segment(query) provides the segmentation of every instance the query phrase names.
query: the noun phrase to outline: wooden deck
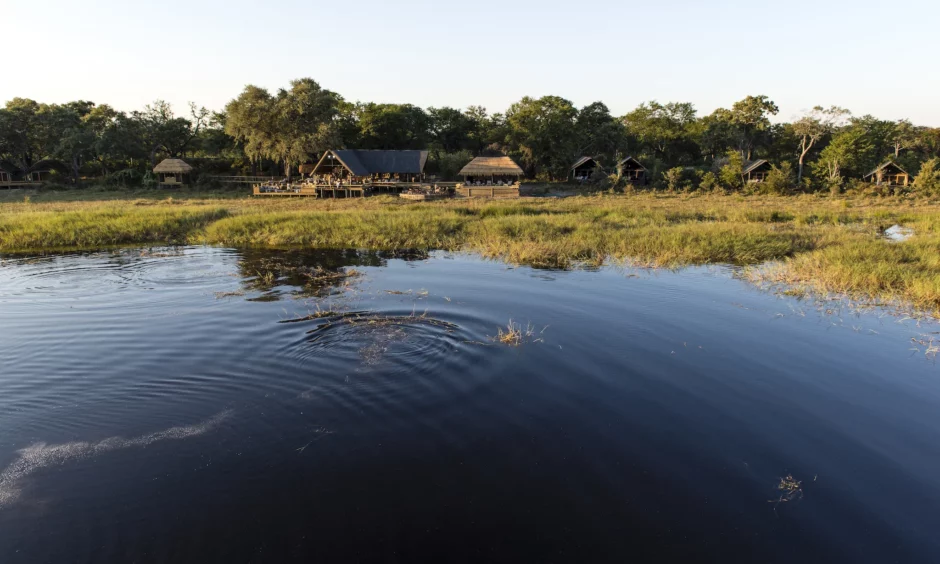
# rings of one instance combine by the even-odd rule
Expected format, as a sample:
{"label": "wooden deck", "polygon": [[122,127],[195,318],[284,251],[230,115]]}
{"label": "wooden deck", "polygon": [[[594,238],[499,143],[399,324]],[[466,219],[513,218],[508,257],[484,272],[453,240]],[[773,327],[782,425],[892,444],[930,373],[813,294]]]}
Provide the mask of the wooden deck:
{"label": "wooden deck", "polygon": [[[402,195],[407,191],[414,188],[426,190],[431,188],[433,184],[423,183],[415,183],[397,182],[394,183],[346,184],[339,186],[324,184],[300,184],[290,185],[284,188],[271,191],[262,190],[263,184],[254,184],[253,189],[253,196],[293,196],[327,198],[367,197],[379,193],[398,194]],[[438,187],[455,188],[457,183],[435,183]]]}
{"label": "wooden deck", "polygon": [[0,189],[21,188],[39,188],[43,184],[42,182],[26,181],[0,181]]}
{"label": "wooden deck", "polygon": [[507,186],[477,186],[457,185],[456,189],[456,193],[458,197],[479,198],[517,198],[520,196],[519,185]]}

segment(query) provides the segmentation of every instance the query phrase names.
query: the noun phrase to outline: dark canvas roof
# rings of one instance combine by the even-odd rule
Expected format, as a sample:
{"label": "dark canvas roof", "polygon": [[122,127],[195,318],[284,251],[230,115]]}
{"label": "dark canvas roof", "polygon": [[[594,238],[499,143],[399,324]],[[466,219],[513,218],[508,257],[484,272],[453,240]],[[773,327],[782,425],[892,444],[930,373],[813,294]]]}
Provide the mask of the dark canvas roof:
{"label": "dark canvas roof", "polygon": [[769,165],[768,161],[761,159],[749,162],[745,162],[743,165],[742,174],[747,174],[756,170],[760,168],[765,165]]}
{"label": "dark canvas roof", "polygon": [[644,166],[635,158],[631,156],[628,156],[620,161],[618,164],[622,166],[632,163],[640,170],[646,170]]}
{"label": "dark canvas roof", "polygon": [[867,174],[862,178],[867,178],[873,176],[878,172],[890,167],[897,169],[901,173],[907,174],[907,172],[893,161],[888,161],[883,163]]}
{"label": "dark canvas roof", "polygon": [[571,166],[571,169],[575,169],[590,162],[593,162],[594,166],[599,166],[599,164],[596,160],[591,157],[583,156],[576,162]]}
{"label": "dark canvas roof", "polygon": [[331,153],[356,176],[366,176],[371,174],[392,173],[407,173],[418,174],[422,173],[428,157],[428,151],[412,150],[335,150]]}

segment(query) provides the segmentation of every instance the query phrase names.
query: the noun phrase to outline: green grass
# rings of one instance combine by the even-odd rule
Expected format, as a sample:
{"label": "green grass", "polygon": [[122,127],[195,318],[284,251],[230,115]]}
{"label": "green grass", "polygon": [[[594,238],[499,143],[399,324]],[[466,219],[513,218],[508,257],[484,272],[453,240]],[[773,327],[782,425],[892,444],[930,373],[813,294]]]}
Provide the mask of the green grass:
{"label": "green grass", "polygon": [[[924,201],[892,199],[835,199],[812,196],[792,197],[654,194],[585,196],[562,199],[528,198],[512,201],[449,201],[417,204],[390,197],[328,201],[231,197],[239,193],[155,192],[125,194],[123,201],[112,197],[120,192],[71,192],[30,194],[29,203],[16,191],[0,194],[0,251],[31,251],[62,248],[90,249],[116,245],[204,243],[238,247],[291,247],[466,250],[520,264],[555,267],[602,264],[612,260],[653,267],[717,263],[755,265],[778,260],[777,267],[760,269],[761,279],[800,285],[816,291],[837,292],[866,298],[902,300],[934,313],[940,311],[940,204]],[[914,228],[916,235],[907,242],[891,243],[880,237],[880,231],[896,222]]]}

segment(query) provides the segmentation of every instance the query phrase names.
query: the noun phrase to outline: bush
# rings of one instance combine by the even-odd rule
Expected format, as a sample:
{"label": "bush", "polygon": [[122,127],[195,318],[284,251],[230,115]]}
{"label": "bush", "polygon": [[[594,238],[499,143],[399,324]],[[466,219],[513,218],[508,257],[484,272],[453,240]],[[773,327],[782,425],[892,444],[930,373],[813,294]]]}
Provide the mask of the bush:
{"label": "bush", "polygon": [[773,166],[762,183],[758,184],[758,193],[765,194],[783,195],[788,194],[792,191],[794,184],[794,176],[792,166],[789,162],[784,162],[777,166]]}
{"label": "bush", "polygon": [[139,170],[132,168],[127,168],[108,174],[104,179],[104,183],[109,186],[118,186],[122,187],[133,186],[138,186],[142,184],[143,176]]}
{"label": "bush", "polygon": [[709,171],[703,174],[699,182],[699,190],[707,192],[717,191],[720,187],[720,183],[718,178],[714,172]]}
{"label": "bush", "polygon": [[666,187],[668,190],[677,192],[681,190],[685,176],[683,167],[675,167],[664,172],[662,176],[666,183]]}
{"label": "bush", "polygon": [[936,196],[940,195],[940,159],[936,158],[932,158],[922,164],[919,172],[914,181],[914,187],[917,192],[924,195],[932,196]]}
{"label": "bush", "polygon": [[740,189],[743,185],[743,180],[742,176],[743,170],[743,159],[740,153],[732,150],[728,152],[727,158],[727,162],[720,168],[718,176],[723,186],[728,189]]}

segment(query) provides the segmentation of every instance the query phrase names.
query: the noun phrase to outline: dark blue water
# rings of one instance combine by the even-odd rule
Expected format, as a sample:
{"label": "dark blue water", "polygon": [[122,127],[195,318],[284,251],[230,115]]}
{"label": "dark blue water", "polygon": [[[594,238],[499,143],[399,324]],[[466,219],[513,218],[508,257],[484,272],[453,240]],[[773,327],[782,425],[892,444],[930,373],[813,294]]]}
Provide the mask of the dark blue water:
{"label": "dark blue water", "polygon": [[[929,350],[939,326],[874,310],[858,312],[834,301],[820,304],[759,290],[723,268],[694,268],[677,272],[541,271],[458,255],[246,251],[188,248],[4,259],[0,268],[0,563],[249,562],[936,562],[940,557],[940,369]],[[492,342],[511,320],[525,331],[518,347]],[[790,476],[793,489],[777,489]]]}

